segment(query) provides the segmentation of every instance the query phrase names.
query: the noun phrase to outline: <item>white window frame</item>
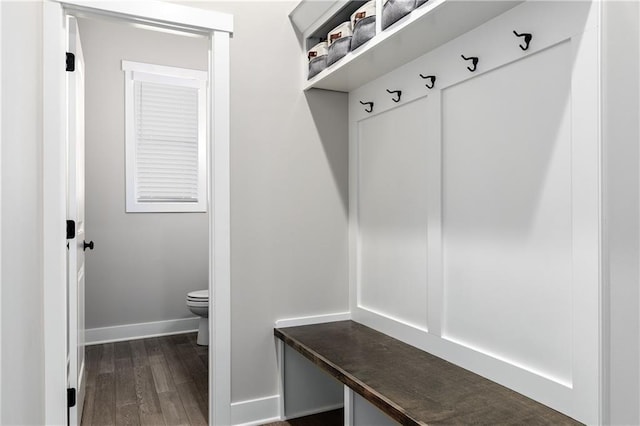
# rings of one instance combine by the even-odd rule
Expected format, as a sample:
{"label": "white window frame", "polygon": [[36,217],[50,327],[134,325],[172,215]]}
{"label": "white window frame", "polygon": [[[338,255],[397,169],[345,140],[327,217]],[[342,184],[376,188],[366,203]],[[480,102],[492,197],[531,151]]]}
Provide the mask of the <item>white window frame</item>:
{"label": "white window frame", "polygon": [[[126,213],[155,212],[207,212],[207,158],[206,145],[207,137],[206,102],[207,72],[197,70],[165,66],[122,60],[122,69],[125,73],[125,177]],[[179,86],[196,88],[198,92],[198,194],[196,202],[146,201],[139,201],[136,196],[137,192],[137,175],[135,111],[135,81],[141,81]]]}

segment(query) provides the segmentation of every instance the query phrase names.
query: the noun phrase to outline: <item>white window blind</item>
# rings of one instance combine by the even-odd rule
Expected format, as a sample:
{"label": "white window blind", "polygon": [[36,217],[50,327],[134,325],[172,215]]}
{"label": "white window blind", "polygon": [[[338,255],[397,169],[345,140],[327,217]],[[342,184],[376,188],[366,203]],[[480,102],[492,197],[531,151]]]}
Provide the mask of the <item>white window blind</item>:
{"label": "white window blind", "polygon": [[136,177],[137,181],[136,196],[139,202],[151,201],[198,202],[198,144],[197,89],[187,87],[171,86],[139,81],[135,81],[136,158],[137,162]]}
{"label": "white window blind", "polygon": [[[205,187],[206,177],[205,144],[204,85],[202,79],[195,79],[189,75],[189,70],[169,68],[173,75],[167,75],[167,67],[132,63],[136,65],[134,70],[126,69],[128,82],[127,105],[127,212],[179,211],[206,211],[206,194]],[[203,72],[195,71],[197,77],[203,77]],[[126,63],[131,68],[131,63],[123,61],[123,70]]]}

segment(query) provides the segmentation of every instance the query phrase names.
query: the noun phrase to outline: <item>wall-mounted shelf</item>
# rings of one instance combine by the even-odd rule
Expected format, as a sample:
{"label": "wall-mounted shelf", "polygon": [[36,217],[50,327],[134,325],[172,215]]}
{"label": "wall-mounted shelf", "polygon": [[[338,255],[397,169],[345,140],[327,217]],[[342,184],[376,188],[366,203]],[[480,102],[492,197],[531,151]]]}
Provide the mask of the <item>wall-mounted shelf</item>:
{"label": "wall-mounted shelf", "polygon": [[[469,1],[451,0],[429,0],[429,1],[389,28],[378,34],[363,46],[352,52],[304,84],[305,91],[313,88],[345,92],[349,92],[430,51],[440,45],[486,22],[523,2],[523,0],[496,0],[492,1],[476,0]],[[307,35],[325,23],[326,11],[314,24],[307,29]],[[293,12],[300,13],[306,3],[314,3],[306,0]]]}

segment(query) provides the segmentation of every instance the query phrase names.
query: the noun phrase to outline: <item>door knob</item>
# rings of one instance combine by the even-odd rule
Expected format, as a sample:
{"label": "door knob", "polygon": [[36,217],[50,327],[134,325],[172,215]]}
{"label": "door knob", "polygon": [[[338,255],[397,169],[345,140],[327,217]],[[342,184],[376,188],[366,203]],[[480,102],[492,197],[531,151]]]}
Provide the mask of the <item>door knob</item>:
{"label": "door knob", "polygon": [[88,248],[91,250],[95,249],[94,248],[94,242],[92,241],[91,240],[88,244],[85,240],[83,243],[83,251],[86,251],[87,247]]}

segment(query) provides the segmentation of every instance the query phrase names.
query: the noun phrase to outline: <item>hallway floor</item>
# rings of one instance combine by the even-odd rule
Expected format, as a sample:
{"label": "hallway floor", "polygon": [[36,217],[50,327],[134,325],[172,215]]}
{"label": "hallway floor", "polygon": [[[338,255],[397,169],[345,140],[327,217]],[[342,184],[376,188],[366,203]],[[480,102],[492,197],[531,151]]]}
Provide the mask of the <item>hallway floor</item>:
{"label": "hallway floor", "polygon": [[196,345],[196,333],[186,334],[90,346],[86,347],[86,393],[82,425],[207,425],[208,411],[208,347]]}

